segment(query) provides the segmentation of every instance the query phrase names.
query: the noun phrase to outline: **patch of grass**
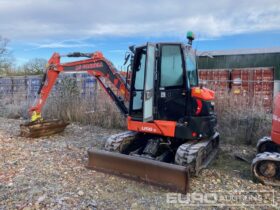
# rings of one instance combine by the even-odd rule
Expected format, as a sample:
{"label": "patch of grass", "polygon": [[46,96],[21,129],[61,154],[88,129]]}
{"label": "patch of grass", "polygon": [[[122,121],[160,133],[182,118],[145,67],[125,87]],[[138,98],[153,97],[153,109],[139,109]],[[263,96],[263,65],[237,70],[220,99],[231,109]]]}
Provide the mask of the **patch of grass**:
{"label": "patch of grass", "polygon": [[218,169],[218,170],[230,173],[239,173],[239,175],[243,178],[247,179],[251,179],[251,173],[250,164],[246,162],[238,160],[233,156],[233,153],[229,153],[228,151],[223,151],[225,150],[220,149],[216,158],[211,164],[210,167],[214,169]]}
{"label": "patch of grass", "polygon": [[218,122],[218,131],[220,132],[221,138],[224,142],[233,144],[237,144],[256,145],[257,141],[264,136],[270,135],[271,128],[272,116],[271,112],[264,108],[263,104],[249,98],[249,96],[237,96],[231,93],[224,93],[216,96],[215,106],[215,110],[217,114]]}

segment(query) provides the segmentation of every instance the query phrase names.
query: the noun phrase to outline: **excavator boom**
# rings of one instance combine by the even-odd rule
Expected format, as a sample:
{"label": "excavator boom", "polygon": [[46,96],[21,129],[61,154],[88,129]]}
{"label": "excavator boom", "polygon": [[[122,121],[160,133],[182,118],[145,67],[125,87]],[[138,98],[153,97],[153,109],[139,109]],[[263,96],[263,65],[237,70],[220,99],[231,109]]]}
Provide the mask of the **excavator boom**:
{"label": "excavator boom", "polygon": [[[66,127],[70,123],[59,120],[53,120],[43,121],[41,115],[42,109],[58,77],[61,72],[78,72],[85,71],[96,78],[100,85],[104,90],[113,100],[121,112],[125,115],[128,113],[128,110],[124,103],[129,97],[129,86],[123,78],[120,73],[113,65],[110,61],[105,58],[101,52],[89,53],[83,53],[75,52],[63,56],[58,54],[59,53],[54,53],[48,62],[47,68],[42,80],[40,88],[39,88],[36,100],[33,106],[29,110],[31,117],[31,121],[23,124],[20,126],[21,130],[21,136],[34,138],[51,135],[62,132]],[[84,60],[66,63],[60,63],[60,57],[87,57],[88,59]],[[123,99],[115,95],[111,88],[107,86],[101,78],[106,78],[119,90],[123,97]]]}

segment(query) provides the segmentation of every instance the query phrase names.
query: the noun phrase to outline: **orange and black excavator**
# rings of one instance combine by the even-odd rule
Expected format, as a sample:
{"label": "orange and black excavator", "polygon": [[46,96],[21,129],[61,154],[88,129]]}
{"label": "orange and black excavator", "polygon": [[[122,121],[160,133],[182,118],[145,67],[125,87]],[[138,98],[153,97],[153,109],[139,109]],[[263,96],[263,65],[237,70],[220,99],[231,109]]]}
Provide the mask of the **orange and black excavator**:
{"label": "orange and black excavator", "polygon": [[[85,71],[94,76],[105,91],[113,100],[122,113],[127,117],[127,131],[108,137],[104,150],[88,149],[88,168],[124,176],[131,178],[143,180],[152,184],[164,186],[185,193],[188,189],[188,179],[190,174],[196,174],[213,160],[217,152],[219,143],[219,135],[215,128],[217,123],[213,102],[214,98],[214,91],[199,86],[195,52],[191,46],[194,37],[192,33],[188,33],[189,44],[177,43],[149,43],[137,47],[133,46],[129,47],[130,51],[130,70],[126,75],[131,77],[130,84],[125,80],[111,63],[99,52],[90,54],[86,53],[72,53],[65,56],[70,57],[89,57],[85,60],[60,64],[61,55],[55,53],[51,58],[35,104],[30,110],[31,114],[31,121],[21,126],[22,136],[33,137],[48,135],[62,131],[67,124],[60,121],[51,122],[42,120],[41,115],[42,108],[60,72],[74,72]],[[110,87],[106,85],[102,78],[107,78],[121,92],[123,97],[116,96]],[[128,55],[125,60],[129,60]]]}

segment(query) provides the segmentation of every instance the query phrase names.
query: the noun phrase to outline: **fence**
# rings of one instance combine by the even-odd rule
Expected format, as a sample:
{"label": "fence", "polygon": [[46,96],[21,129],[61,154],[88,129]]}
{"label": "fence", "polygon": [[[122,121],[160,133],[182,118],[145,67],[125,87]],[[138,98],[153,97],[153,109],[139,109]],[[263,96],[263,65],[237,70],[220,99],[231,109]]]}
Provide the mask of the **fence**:
{"label": "fence", "polygon": [[[105,127],[123,128],[124,122],[114,104],[112,103],[110,98],[98,84],[96,79],[86,73],[72,74],[64,74],[60,74],[43,110],[43,116],[46,118],[57,118],[66,120],[75,121],[87,124],[93,123]],[[22,118],[26,119],[29,117],[28,110],[30,106],[34,103],[39,88],[42,80],[42,76],[29,76],[27,77],[0,77],[0,116],[12,118]],[[113,87],[113,85],[107,82],[117,96],[121,93]]]}
{"label": "fence", "polygon": [[[19,76],[15,77],[0,77],[0,116],[19,115],[14,113],[20,113],[19,116],[27,117],[28,115],[27,111],[29,106],[34,102],[42,80],[42,76]],[[61,97],[66,94],[71,95],[75,94],[79,94],[80,98],[87,99],[94,96],[97,94],[96,87],[97,83],[95,78],[86,74],[60,74],[58,79],[56,83],[51,92],[50,99],[55,99]]]}
{"label": "fence", "polygon": [[[254,144],[261,137],[265,135],[269,135],[271,127],[271,117],[273,90],[274,85],[272,68],[258,68],[250,69],[227,69],[211,70],[205,69],[199,70],[200,82],[205,86],[216,91],[215,109],[218,117],[218,129],[221,135],[222,140],[231,143],[238,143]],[[87,74],[61,74],[44,109],[44,116],[48,118],[57,118],[104,126],[104,127],[125,128],[125,122],[108,96],[99,88],[95,79]],[[41,77],[36,76],[30,77],[10,77],[0,78],[0,116],[12,114],[10,117],[28,117],[27,111],[29,106],[34,100],[41,82]]]}
{"label": "fence", "polygon": [[[36,96],[42,80],[42,76],[22,76],[18,77],[0,77],[0,99],[5,100],[11,103],[15,103],[20,101],[29,100],[34,100]],[[95,78],[86,74],[61,74],[58,79],[55,86],[53,88],[52,92],[54,93],[58,92],[60,88],[64,83],[65,80],[70,79],[74,82],[82,96],[92,96],[95,92],[96,81]]]}

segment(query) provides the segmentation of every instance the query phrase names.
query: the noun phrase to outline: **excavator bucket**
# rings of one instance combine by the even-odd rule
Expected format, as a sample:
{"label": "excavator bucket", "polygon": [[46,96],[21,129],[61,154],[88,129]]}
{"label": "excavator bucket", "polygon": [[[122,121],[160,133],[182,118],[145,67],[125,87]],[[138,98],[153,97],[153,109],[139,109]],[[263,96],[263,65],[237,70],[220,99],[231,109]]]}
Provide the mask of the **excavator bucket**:
{"label": "excavator bucket", "polygon": [[116,153],[100,150],[93,149],[88,151],[88,163],[87,168],[92,169],[103,172],[117,175],[122,176],[133,179],[146,182],[150,184],[159,186],[167,188],[173,191],[179,192],[184,194],[188,192],[189,188],[189,173],[187,167],[166,163],[157,161],[149,159]]}
{"label": "excavator bucket", "polygon": [[20,136],[24,137],[35,138],[46,136],[48,136],[62,132],[66,127],[70,123],[60,120],[48,120],[50,121],[34,122],[28,122],[20,125]]}

